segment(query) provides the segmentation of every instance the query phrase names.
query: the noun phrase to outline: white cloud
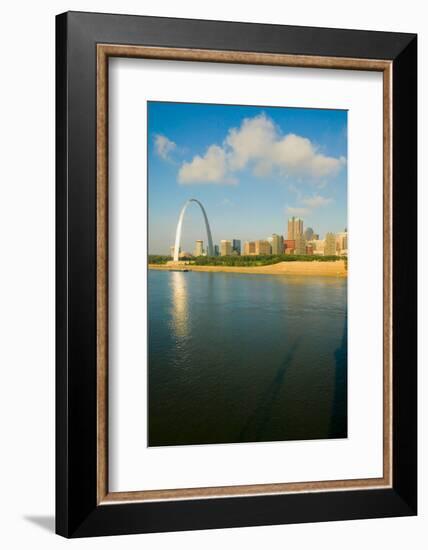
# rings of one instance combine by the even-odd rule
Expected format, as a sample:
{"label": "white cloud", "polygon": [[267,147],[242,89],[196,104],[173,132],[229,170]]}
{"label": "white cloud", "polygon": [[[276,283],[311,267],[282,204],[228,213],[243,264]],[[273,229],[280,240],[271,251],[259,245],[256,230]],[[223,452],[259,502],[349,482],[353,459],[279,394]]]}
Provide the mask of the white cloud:
{"label": "white cloud", "polygon": [[176,149],[176,143],[171,140],[165,136],[160,134],[156,134],[154,138],[155,140],[155,148],[157,153],[162,159],[166,160],[170,160],[170,153]]}
{"label": "white cloud", "polygon": [[184,162],[179,170],[178,177],[178,181],[183,184],[202,183],[224,183],[229,184],[237,182],[227,174],[226,154],[224,149],[216,145],[211,145],[207,150],[203,157],[197,155],[189,162]]}
{"label": "white cloud", "polygon": [[[256,161],[257,165],[264,164],[264,171],[271,168],[272,161],[270,157],[270,151],[276,137],[276,129],[272,120],[263,114],[250,119],[248,118],[244,119],[239,129],[235,128],[230,129],[225,141],[226,148],[229,150],[229,165],[231,170],[239,170],[244,168],[252,160]],[[256,170],[258,172],[259,165]]]}
{"label": "white cloud", "polygon": [[305,197],[301,199],[301,202],[306,206],[312,208],[316,208],[325,206],[331,203],[333,199],[321,196],[322,195],[314,195],[310,197]]}
{"label": "white cloud", "polygon": [[184,183],[229,183],[234,180],[231,175],[246,168],[250,168],[255,176],[262,178],[268,176],[273,170],[277,170],[285,177],[290,174],[296,176],[316,179],[330,176],[334,176],[346,162],[344,157],[330,157],[321,153],[316,145],[307,138],[291,133],[283,135],[280,130],[269,117],[263,113],[255,117],[243,119],[240,128],[230,128],[222,146],[214,145],[210,146],[203,157],[195,156],[192,161],[183,164],[179,172],[179,182]]}
{"label": "white cloud", "polygon": [[318,152],[316,147],[309,139],[293,134],[289,134],[276,141],[273,145],[272,155],[275,163],[286,172],[290,172],[295,174],[317,178],[336,174],[342,165],[344,160],[343,158],[328,157]]}

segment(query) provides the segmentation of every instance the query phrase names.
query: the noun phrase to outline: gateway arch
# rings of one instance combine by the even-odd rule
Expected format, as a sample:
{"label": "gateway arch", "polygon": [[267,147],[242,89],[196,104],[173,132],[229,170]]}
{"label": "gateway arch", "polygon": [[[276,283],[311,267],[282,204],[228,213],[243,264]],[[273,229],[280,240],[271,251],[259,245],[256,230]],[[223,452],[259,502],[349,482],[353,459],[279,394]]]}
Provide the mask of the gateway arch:
{"label": "gateway arch", "polygon": [[206,229],[207,234],[208,248],[207,252],[208,256],[213,256],[214,254],[211,232],[206,212],[201,202],[196,199],[191,198],[184,205],[180,213],[176,231],[175,243],[174,248],[174,257],[173,259],[176,263],[179,259],[179,254],[181,241],[182,225],[185,212],[189,204],[193,202],[198,204],[202,212],[204,218]]}

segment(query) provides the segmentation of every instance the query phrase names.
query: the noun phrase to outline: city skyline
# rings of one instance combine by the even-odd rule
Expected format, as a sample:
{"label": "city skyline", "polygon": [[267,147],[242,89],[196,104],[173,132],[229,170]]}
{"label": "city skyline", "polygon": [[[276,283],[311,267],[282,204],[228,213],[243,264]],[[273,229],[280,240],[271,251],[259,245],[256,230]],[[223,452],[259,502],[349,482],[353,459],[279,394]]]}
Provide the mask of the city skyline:
{"label": "city skyline", "polygon": [[[309,220],[305,226],[310,227],[319,235],[341,232],[347,224],[346,208],[347,192],[346,176],[347,138],[347,111],[261,107],[247,107],[149,102],[148,148],[149,238],[149,254],[169,254],[174,241],[174,235],[180,211],[188,199],[194,196],[204,204],[209,217],[214,243],[219,245],[222,240],[240,239],[241,243],[270,238],[274,233],[287,239],[287,222],[293,216]],[[196,239],[206,241],[200,210],[193,207],[187,210],[183,226],[181,250],[194,251]]]}
{"label": "city skyline", "polygon": [[[346,226],[342,231],[336,232],[327,231],[323,237],[309,226],[305,227],[304,219],[293,216],[286,221],[286,231],[282,234],[273,233],[269,236],[252,240],[230,237],[221,240],[219,245],[212,243],[212,256],[237,255],[266,255],[277,255],[288,253],[304,255],[317,253],[312,251],[308,252],[307,245],[311,247],[317,244],[319,249],[324,250],[324,245],[331,250],[328,239],[343,243],[336,250],[347,251],[347,230]],[[198,203],[205,218],[205,229],[211,237],[211,231],[204,207],[197,199],[192,198],[187,200],[181,211],[173,245],[169,249],[169,254],[176,262],[180,256],[209,256],[209,246],[205,246],[206,241],[202,238],[196,239],[193,252],[182,246],[181,233],[181,228],[184,221],[184,214],[189,203],[193,202]],[[175,256],[176,243],[180,243],[178,252]],[[268,253],[264,243],[269,243],[270,250]],[[343,240],[345,234],[345,242]]]}
{"label": "city skyline", "polygon": [[[244,240],[232,238],[222,239],[219,245],[213,244],[214,256],[239,255],[245,256],[250,255],[281,255],[285,254],[308,255],[347,255],[347,242],[348,244],[347,228],[335,233],[328,231],[322,239],[320,235],[313,232],[312,228],[308,227],[297,235],[293,239],[289,239],[290,233],[283,235],[273,234],[263,239],[249,240]],[[197,239],[194,244],[194,251],[180,247],[178,256],[187,257],[209,256],[208,252],[204,239]],[[175,246],[171,246],[169,256],[174,257]],[[311,237],[307,239],[307,230],[310,229]],[[295,221],[302,222],[302,230],[304,226],[302,218]]]}
{"label": "city skyline", "polygon": [[[274,233],[263,239],[241,241],[241,239],[231,238],[221,239],[220,245],[212,243],[212,255],[209,251],[209,246],[204,247],[204,239],[196,239],[193,252],[181,246],[181,229],[184,218],[184,214],[189,203],[193,202],[198,203],[205,218],[205,226],[207,233],[211,239],[211,231],[204,207],[197,199],[189,199],[185,204],[181,212],[176,231],[175,245],[171,246],[169,255],[176,262],[181,258],[204,256],[255,255],[281,255],[285,254],[304,255],[348,255],[348,239],[347,228],[335,233],[328,231],[322,239],[319,234],[314,232],[312,227],[305,227],[303,218],[290,217],[287,221],[286,231],[283,235]],[[178,251],[175,250],[178,243]]]}

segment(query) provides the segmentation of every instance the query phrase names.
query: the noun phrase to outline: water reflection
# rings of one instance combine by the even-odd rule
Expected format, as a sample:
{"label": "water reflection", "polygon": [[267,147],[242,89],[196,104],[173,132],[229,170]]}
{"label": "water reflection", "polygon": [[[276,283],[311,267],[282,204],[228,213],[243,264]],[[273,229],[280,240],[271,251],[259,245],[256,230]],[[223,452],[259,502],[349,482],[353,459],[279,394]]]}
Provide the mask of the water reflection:
{"label": "water reflection", "polygon": [[172,272],[170,280],[171,296],[171,324],[174,335],[177,339],[186,338],[189,333],[189,321],[188,298],[188,292],[186,275],[181,272]]}
{"label": "water reflection", "polygon": [[346,279],[305,278],[304,283],[294,278],[258,275],[151,271],[150,276],[149,415],[149,446],[203,444],[338,438],[347,436],[347,380]]}

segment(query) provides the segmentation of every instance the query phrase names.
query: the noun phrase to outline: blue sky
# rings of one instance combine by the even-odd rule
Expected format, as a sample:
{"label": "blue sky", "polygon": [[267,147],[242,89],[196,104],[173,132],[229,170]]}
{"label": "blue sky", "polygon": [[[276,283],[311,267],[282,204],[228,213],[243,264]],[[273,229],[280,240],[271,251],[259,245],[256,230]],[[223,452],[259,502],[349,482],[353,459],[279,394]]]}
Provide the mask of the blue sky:
{"label": "blue sky", "polygon": [[[187,199],[196,198],[204,204],[210,222],[214,243],[219,244],[221,239],[255,240],[270,237],[272,233],[285,234],[287,219],[293,215],[303,218],[305,227],[311,227],[323,238],[327,231],[341,232],[347,224],[347,112],[338,110],[302,109],[278,107],[240,106],[148,102],[148,188],[149,210],[149,254],[167,254],[173,242],[180,209]],[[183,227],[182,250],[193,252],[195,239],[206,239],[202,216],[197,205],[191,204],[187,210]]]}

